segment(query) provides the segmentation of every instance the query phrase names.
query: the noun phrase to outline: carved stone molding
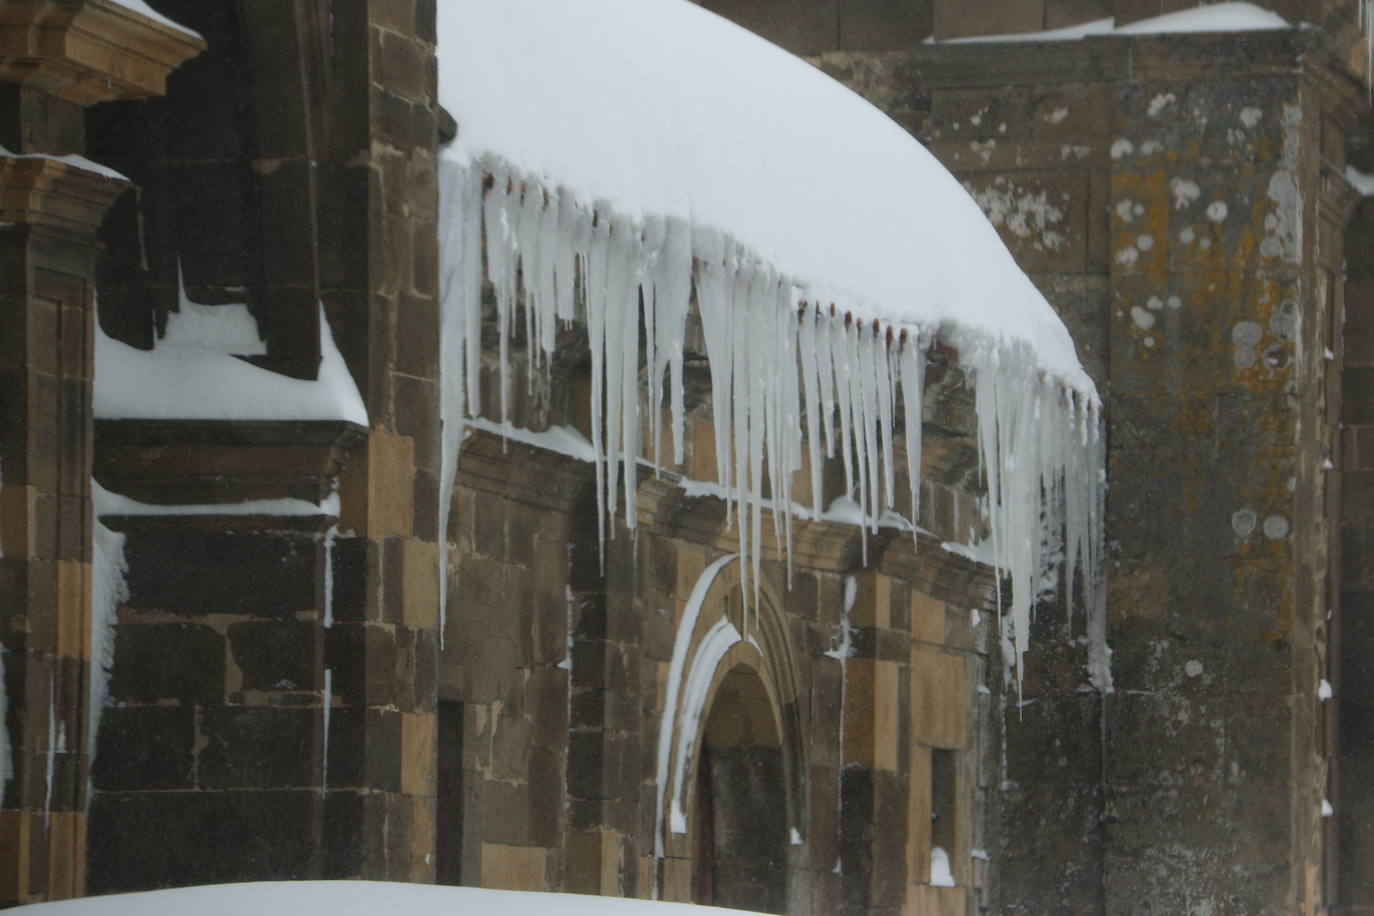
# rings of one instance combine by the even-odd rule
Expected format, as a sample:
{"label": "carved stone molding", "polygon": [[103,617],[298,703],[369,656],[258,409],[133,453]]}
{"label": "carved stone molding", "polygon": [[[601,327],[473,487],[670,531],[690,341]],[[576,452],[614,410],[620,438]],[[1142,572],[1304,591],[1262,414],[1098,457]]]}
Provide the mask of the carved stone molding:
{"label": "carved stone molding", "polygon": [[0,7],[0,81],[19,83],[41,89],[56,97],[82,105],[121,99],[134,99],[165,94],[167,76],[183,62],[205,50],[205,42],[198,36],[143,15],[111,0],[11,0]]}

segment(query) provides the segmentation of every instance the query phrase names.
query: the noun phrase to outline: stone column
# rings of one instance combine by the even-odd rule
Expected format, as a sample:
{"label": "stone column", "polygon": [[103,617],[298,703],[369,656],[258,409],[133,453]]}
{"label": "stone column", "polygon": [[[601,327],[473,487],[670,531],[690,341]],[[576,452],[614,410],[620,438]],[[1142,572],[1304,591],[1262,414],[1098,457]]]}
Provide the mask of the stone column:
{"label": "stone column", "polygon": [[103,0],[60,4],[27,0],[0,9],[0,669],[3,673],[4,718],[0,729],[0,906],[84,894],[85,820],[90,753],[91,595],[90,477],[92,460],[93,282],[98,229],[108,206],[130,185],[121,175],[75,156],[84,144],[84,106],[99,101],[160,93],[170,70],[204,46],[195,37]]}

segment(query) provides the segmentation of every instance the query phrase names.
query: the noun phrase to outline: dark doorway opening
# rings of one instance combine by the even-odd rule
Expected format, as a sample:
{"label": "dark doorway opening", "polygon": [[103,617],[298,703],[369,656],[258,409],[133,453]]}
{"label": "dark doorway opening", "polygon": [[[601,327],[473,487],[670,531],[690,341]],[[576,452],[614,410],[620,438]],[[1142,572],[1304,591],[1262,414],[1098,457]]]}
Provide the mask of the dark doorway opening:
{"label": "dark doorway opening", "polygon": [[756,673],[744,667],[731,670],[717,691],[702,733],[692,804],[693,902],[781,914],[786,909],[787,863],[787,799],[781,736],[766,687]]}

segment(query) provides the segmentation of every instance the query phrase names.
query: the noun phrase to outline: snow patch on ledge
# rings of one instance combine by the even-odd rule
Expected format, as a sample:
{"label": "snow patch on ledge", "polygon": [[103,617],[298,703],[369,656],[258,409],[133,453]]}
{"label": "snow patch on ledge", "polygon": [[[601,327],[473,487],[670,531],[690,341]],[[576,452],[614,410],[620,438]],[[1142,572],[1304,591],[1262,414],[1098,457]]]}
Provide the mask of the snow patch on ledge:
{"label": "snow patch on ledge", "polygon": [[203,41],[203,36],[198,32],[180,24],[153,9],[143,0],[109,0],[112,4],[120,6],[146,17],[160,24]]}
{"label": "snow patch on ledge", "polygon": [[1360,171],[1352,166],[1346,166],[1345,178],[1347,182],[1364,196],[1369,197],[1374,197],[1374,175]]}
{"label": "snow patch on ledge", "polygon": [[56,155],[38,153],[28,154],[17,154],[0,145],[0,157],[19,159],[45,159],[71,166],[109,179],[125,182],[130,181],[125,175],[107,166],[97,163],[78,154]]}
{"label": "snow patch on ledge", "polygon": [[[228,352],[242,338],[242,328],[236,327],[232,314],[207,318],[205,311],[242,308],[233,306],[197,306],[192,303],[186,314],[169,313],[167,335],[151,350],[137,349],[107,336],[97,325],[95,347],[94,413],[97,418],[126,419],[271,420],[341,420],[367,426],[367,413],[356,386],[336,346],[322,308],[319,319],[321,360],[317,380],[294,379],[244,361]],[[220,333],[230,333],[227,339],[214,336]]]}
{"label": "snow patch on ledge", "polygon": [[995,42],[1034,42],[1075,40],[1097,36],[1224,32],[1290,29],[1294,27],[1279,15],[1248,2],[1223,2],[1161,15],[1117,27],[1113,16],[1062,28],[1037,32],[974,36],[942,40],[927,39],[927,43],[953,44]]}

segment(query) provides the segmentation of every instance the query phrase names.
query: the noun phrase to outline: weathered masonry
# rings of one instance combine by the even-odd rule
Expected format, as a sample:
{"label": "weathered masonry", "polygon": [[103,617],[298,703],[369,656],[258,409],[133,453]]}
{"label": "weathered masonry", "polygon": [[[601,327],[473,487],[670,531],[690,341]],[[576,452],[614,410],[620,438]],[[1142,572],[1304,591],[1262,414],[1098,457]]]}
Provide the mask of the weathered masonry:
{"label": "weathered masonry", "polygon": [[[354,877],[700,900],[792,913],[1143,912],[1374,913],[1371,691],[1374,432],[1374,207],[1355,185],[1374,169],[1374,144],[1355,3],[1283,0],[1258,5],[1308,29],[961,44],[922,41],[1059,28],[1114,15],[1118,26],[1196,5],[1172,0],[807,0],[703,3],[810,60],[897,120],[957,175],[1066,324],[1104,401],[1109,464],[1108,574],[1113,693],[1087,689],[1087,650],[1058,607],[1040,606],[1020,691],[1005,679],[992,569],[944,546],[981,524],[976,408],[954,353],[931,361],[924,383],[920,537],[888,528],[866,535],[840,518],[792,523],[791,565],[765,516],[758,597],[741,600],[740,532],[719,492],[706,343],[695,316],[686,325],[684,463],[638,470],[634,531],[620,510],[601,550],[596,466],[564,428],[589,436],[590,363],[581,322],[562,329],[548,376],[526,383],[527,341],[510,344],[512,438],[502,438],[495,291],[484,286],[481,417],[461,444],[447,531],[441,531],[439,149],[458,132],[437,102],[435,0],[151,0],[182,29],[109,0],[11,0],[0,4],[0,663],[5,691],[0,762],[0,904],[213,881]],[[301,419],[103,414],[97,345],[170,353],[194,319],[248,320],[258,339],[211,354],[288,379],[317,379],[338,355],[365,408]],[[844,490],[843,468],[828,461],[820,478],[827,505]]]}

